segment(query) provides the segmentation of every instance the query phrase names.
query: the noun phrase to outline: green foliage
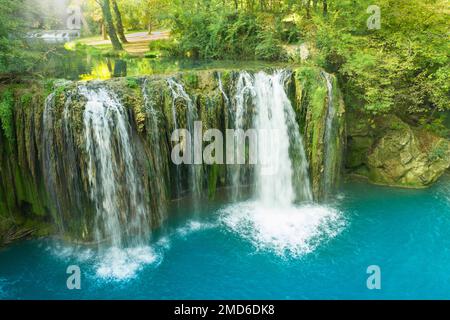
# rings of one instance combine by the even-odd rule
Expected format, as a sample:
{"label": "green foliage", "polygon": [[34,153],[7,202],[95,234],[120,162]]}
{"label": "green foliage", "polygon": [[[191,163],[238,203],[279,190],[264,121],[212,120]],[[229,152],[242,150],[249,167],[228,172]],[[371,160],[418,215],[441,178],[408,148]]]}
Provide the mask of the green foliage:
{"label": "green foliage", "polygon": [[66,86],[64,85],[59,85],[54,89],[54,93],[56,97],[58,97],[62,95],[66,89]]}
{"label": "green foliage", "polygon": [[[146,57],[177,56],[199,59],[232,60],[257,60],[278,61],[287,59],[284,45],[307,43],[311,58],[305,64],[319,66],[331,73],[336,74],[347,106],[361,109],[370,114],[382,114],[392,112],[400,114],[435,114],[450,109],[450,79],[448,19],[448,0],[380,0],[375,4],[381,8],[381,29],[370,31],[366,23],[371,14],[366,9],[373,4],[371,0],[301,1],[284,0],[258,1],[198,0],[194,1],[172,0],[117,0],[122,13],[125,29],[139,29],[148,31],[157,27],[171,29],[171,39],[151,41]],[[52,65],[51,61],[56,53],[46,48],[31,48],[23,39],[24,31],[32,26],[43,28],[56,26],[53,12],[43,22],[35,5],[25,6],[25,0],[0,0],[0,73],[29,73],[39,68],[33,65],[39,60],[39,66]],[[88,0],[83,3],[83,11],[91,29],[99,32],[102,14],[96,0]],[[123,52],[111,51],[107,45],[104,50],[86,47],[86,54],[125,58]],[[43,0],[30,0],[32,4]]]}
{"label": "green foliage", "polygon": [[187,11],[182,11],[178,12],[174,15],[172,33],[175,39],[178,43],[178,54],[194,58],[207,59],[233,59],[250,60],[254,59],[269,60],[280,60],[284,57],[279,36],[267,21],[272,17],[263,15],[257,15],[250,12],[240,12],[217,10],[209,8],[198,12],[194,15]]}
{"label": "green foliage", "polygon": [[31,102],[33,97],[32,93],[26,92],[28,93],[25,93],[21,96],[20,101],[21,99],[21,104],[24,106],[28,106]]}
{"label": "green foliage", "polygon": [[16,18],[20,14],[20,9],[23,4],[23,0],[14,1],[6,0],[0,0],[0,73],[13,72],[17,70],[20,63],[21,58],[25,53],[21,50],[20,50],[23,44],[20,40],[22,29],[22,21]]}
{"label": "green foliage", "polygon": [[446,2],[439,0],[430,1],[420,0],[412,2],[405,0],[383,0],[376,2],[381,10],[381,29],[369,30],[366,24],[370,14],[365,11],[372,2],[368,0],[358,1],[343,0],[336,2],[333,12],[325,19],[318,17],[314,19],[318,31],[310,34],[310,40],[314,41],[319,51],[318,63],[331,72],[338,73],[347,104],[356,107],[364,106],[365,111],[375,114],[391,112],[406,113],[428,112],[435,109],[442,110],[449,109],[449,65],[448,54],[449,50],[448,33],[448,14],[445,14]]}
{"label": "green foliage", "polygon": [[[33,27],[43,28],[56,26],[50,14],[46,15],[46,19],[42,19],[42,8],[37,6],[37,0],[0,0],[0,80],[5,74],[11,78],[13,74],[18,75],[30,74],[34,73],[37,65],[43,64],[54,56],[53,54],[57,47],[37,42],[31,42],[26,40],[26,31]],[[41,6],[46,3],[42,1]]]}
{"label": "green foliage", "polygon": [[152,41],[149,44],[149,48],[150,52],[145,56],[151,58],[162,56],[161,55],[167,56],[176,55],[178,52],[177,47],[177,43],[170,39],[160,39]]}
{"label": "green foliage", "polygon": [[446,120],[447,120],[445,115],[441,114],[442,115],[435,116],[431,118],[432,117],[421,117],[419,120],[419,126],[427,131],[432,132],[439,136],[446,137],[444,136],[449,136],[450,132],[450,128],[446,126]]}
{"label": "green foliage", "polygon": [[0,120],[4,135],[11,144],[14,143],[14,119],[13,114],[14,100],[12,92],[8,90],[3,93],[0,102]]}
{"label": "green foliage", "polygon": [[137,79],[135,78],[129,77],[127,78],[126,79],[126,83],[129,88],[134,89],[139,87],[139,84]]}
{"label": "green foliage", "polygon": [[257,59],[273,61],[281,60],[285,60],[286,58],[285,54],[281,46],[282,44],[280,40],[275,37],[274,33],[268,33],[264,32],[260,34],[260,43],[256,45],[255,51],[255,55]]}

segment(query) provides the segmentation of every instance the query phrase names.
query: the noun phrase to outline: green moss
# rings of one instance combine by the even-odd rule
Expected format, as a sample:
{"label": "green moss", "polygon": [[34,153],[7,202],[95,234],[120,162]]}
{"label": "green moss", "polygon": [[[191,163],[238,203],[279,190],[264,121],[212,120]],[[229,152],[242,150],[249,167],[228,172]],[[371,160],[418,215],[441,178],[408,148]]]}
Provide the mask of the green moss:
{"label": "green moss", "polygon": [[57,86],[59,87],[55,88],[54,93],[56,97],[61,97],[61,96],[64,92],[66,89],[64,85],[60,85],[62,86]]}
{"label": "green moss", "polygon": [[3,132],[5,136],[8,140],[10,144],[13,144],[15,139],[14,136],[14,117],[13,113],[14,103],[14,99],[13,94],[11,90],[6,90],[3,94],[1,98],[0,105],[0,119]]}
{"label": "green moss", "polygon": [[197,73],[193,72],[188,72],[183,74],[183,80],[186,85],[192,88],[197,88],[199,83],[199,77]]}
{"label": "green moss", "polygon": [[53,79],[46,79],[44,83],[44,95],[47,96],[53,92],[54,88],[55,80]]}
{"label": "green moss", "polygon": [[33,94],[29,92],[24,93],[21,97],[21,101],[22,105],[26,106],[30,105],[31,102],[33,98]]}
{"label": "green moss", "polygon": [[134,89],[139,88],[139,84],[138,79],[130,77],[128,78],[126,78],[126,84],[128,88],[130,88]]}
{"label": "green moss", "polygon": [[442,140],[434,146],[429,156],[430,160],[435,161],[439,159],[443,159],[447,156],[449,149],[449,145],[448,141]]}
{"label": "green moss", "polygon": [[208,179],[208,198],[212,200],[215,198],[217,188],[217,184],[219,175],[219,166],[218,164],[214,164],[210,166],[210,167]]}

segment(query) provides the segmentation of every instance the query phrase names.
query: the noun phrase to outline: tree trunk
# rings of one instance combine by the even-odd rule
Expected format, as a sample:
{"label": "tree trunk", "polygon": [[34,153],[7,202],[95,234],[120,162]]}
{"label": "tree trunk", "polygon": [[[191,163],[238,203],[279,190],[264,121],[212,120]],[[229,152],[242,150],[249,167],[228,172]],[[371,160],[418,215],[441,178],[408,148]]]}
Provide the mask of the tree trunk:
{"label": "tree trunk", "polygon": [[110,0],[102,0],[102,4],[101,5],[103,16],[105,23],[106,29],[112,44],[114,50],[123,50],[122,44],[120,42],[118,37],[117,36],[116,30],[113,22],[111,10],[110,5]]}
{"label": "tree trunk", "polygon": [[151,35],[152,33],[152,31],[153,27],[151,22],[149,22],[148,25],[148,34]]}
{"label": "tree trunk", "polygon": [[105,23],[102,20],[101,25],[101,31],[102,37],[104,40],[108,40],[108,35],[107,35]]}
{"label": "tree trunk", "polygon": [[308,20],[310,17],[311,19],[310,10],[310,1],[312,0],[306,0],[306,12]]}
{"label": "tree trunk", "polygon": [[328,7],[327,0],[323,0],[323,15],[326,16],[328,12]]}
{"label": "tree trunk", "polygon": [[111,0],[112,2],[114,12],[116,20],[116,23],[117,33],[122,43],[128,43],[128,42],[125,36],[124,31],[121,13],[120,11],[116,0]]}

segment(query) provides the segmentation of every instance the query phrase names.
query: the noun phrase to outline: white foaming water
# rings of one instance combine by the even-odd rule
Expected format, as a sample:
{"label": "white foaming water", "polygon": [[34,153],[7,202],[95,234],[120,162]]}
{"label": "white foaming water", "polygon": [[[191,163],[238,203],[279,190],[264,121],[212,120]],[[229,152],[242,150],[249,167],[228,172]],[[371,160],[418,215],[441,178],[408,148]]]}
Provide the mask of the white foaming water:
{"label": "white foaming water", "polygon": [[336,168],[336,155],[334,151],[335,145],[334,138],[335,140],[337,132],[336,133],[334,129],[334,123],[336,116],[336,110],[334,105],[333,94],[333,84],[332,80],[331,75],[323,71],[321,73],[324,78],[326,82],[327,88],[327,95],[328,99],[326,120],[324,142],[325,147],[324,168],[323,182],[326,195],[331,192],[333,187]]}
{"label": "white foaming water", "polygon": [[61,259],[67,260],[73,258],[71,257],[76,257],[76,262],[85,262],[90,260],[95,257],[93,250],[88,248],[84,248],[80,246],[73,246],[57,244],[56,245],[47,247],[47,251],[51,252],[54,255]]}
{"label": "white foaming water", "polygon": [[222,81],[221,77],[221,73],[219,72],[217,76],[218,78],[218,86],[221,93],[225,101],[225,103],[228,107],[229,101],[229,99],[227,95],[224,90]]}
{"label": "white foaming water", "polygon": [[217,227],[217,224],[197,221],[189,221],[185,226],[181,227],[176,230],[176,234],[184,237],[191,234],[195,232],[201,231],[214,228]]}
{"label": "white foaming water", "polygon": [[[274,251],[277,255],[297,257],[312,251],[323,241],[337,235],[346,223],[338,211],[331,208],[312,204],[313,199],[308,172],[308,165],[302,139],[293,108],[284,88],[285,82],[291,74],[283,71],[278,71],[271,75],[261,72],[251,76],[245,72],[241,74],[237,82],[236,106],[236,121],[242,118],[245,106],[244,97],[251,97],[256,110],[254,125],[258,132],[258,163],[255,176],[255,193],[253,201],[231,205],[222,210],[221,221],[234,232],[249,240],[257,249]],[[241,124],[237,122],[235,126],[239,129]],[[309,204],[295,205],[299,202]],[[295,158],[291,159],[291,152]]]}
{"label": "white foaming water", "polygon": [[106,280],[115,281],[126,281],[135,277],[140,270],[149,265],[157,264],[162,260],[163,250],[169,248],[160,239],[153,247],[147,246],[139,246],[128,248],[111,247],[100,251],[95,250],[76,245],[72,246],[65,244],[58,244],[47,247],[47,250],[55,256],[71,264],[86,264],[94,266],[95,277]]}
{"label": "white foaming water", "polygon": [[[234,138],[234,143],[236,147],[240,143],[238,134],[238,130],[245,130],[245,118],[250,116],[249,115],[246,109],[248,103],[255,95],[254,91],[253,78],[248,72],[242,71],[244,72],[240,72],[236,84],[236,92],[232,101],[233,103],[232,108],[234,119],[233,123],[235,131]],[[240,184],[241,186],[242,165],[230,165],[229,175],[230,175],[232,186],[232,196],[234,201],[238,200]]]}
{"label": "white foaming water", "polygon": [[[255,121],[255,127],[258,131],[258,164],[256,175],[257,198],[266,205],[280,208],[291,207],[295,200],[306,201],[312,201],[312,195],[308,173],[308,165],[301,136],[297,125],[289,129],[289,124],[295,123],[295,114],[284,88],[284,84],[289,74],[281,70],[271,75],[261,72],[257,73],[254,80],[255,102],[257,109],[257,113]],[[294,149],[300,159],[294,168],[290,155],[290,148]],[[295,177],[301,177],[301,181],[295,181]]]}
{"label": "white foaming water", "polygon": [[134,245],[145,242],[148,238],[150,227],[147,215],[149,211],[144,200],[143,187],[137,173],[128,117],[125,109],[114,94],[103,88],[89,88],[83,85],[79,91],[87,100],[84,112],[84,130],[86,146],[86,150],[88,157],[88,178],[90,186],[90,196],[96,207],[96,237],[99,242],[105,239],[113,246],[121,248],[126,240]]}
{"label": "white foaming water", "polygon": [[[174,129],[187,129],[191,134],[191,139],[190,143],[191,147],[191,155],[195,153],[194,146],[194,122],[197,118],[197,112],[194,103],[190,97],[186,92],[182,84],[178,83],[172,78],[168,78],[167,83],[171,92],[172,98],[172,114],[174,126]],[[194,205],[197,206],[197,201],[201,194],[202,190],[201,177],[202,179],[202,166],[197,164],[190,164],[190,191],[192,192],[194,200]],[[182,100],[187,104],[186,116],[187,128],[178,128],[176,102],[178,98]],[[181,179],[179,169],[177,166],[177,180],[178,188],[180,189],[179,183]]]}
{"label": "white foaming water", "polygon": [[222,210],[222,214],[221,219],[224,224],[233,231],[249,241],[259,250],[265,250],[274,252],[278,256],[296,258],[313,251],[322,243],[334,237],[340,233],[345,225],[345,221],[339,211],[328,207],[316,205],[307,205],[280,209],[269,207],[258,201],[250,201],[232,205]]}
{"label": "white foaming water", "polygon": [[165,254],[171,247],[173,239],[186,239],[191,234],[214,228],[220,226],[216,223],[206,222],[191,220],[184,225],[173,230],[159,239],[150,246],[145,245],[126,248],[111,247],[104,250],[99,251],[79,245],[70,245],[57,243],[47,247],[46,250],[55,256],[71,264],[85,264],[92,265],[94,274],[86,276],[91,278],[106,281],[126,282],[136,277],[140,271],[147,267],[156,267],[162,262]]}
{"label": "white foaming water", "polygon": [[76,255],[79,261],[84,261],[83,255],[86,259],[94,259],[97,276],[106,279],[124,280],[132,277],[145,265],[153,263],[158,259],[152,248],[144,245],[149,240],[150,232],[150,211],[146,203],[143,184],[139,177],[133,148],[131,128],[126,110],[114,93],[103,87],[95,88],[80,86],[79,91],[87,100],[84,112],[84,134],[88,159],[87,169],[90,188],[90,196],[96,207],[96,239],[99,243],[106,240],[106,246],[100,246],[100,251],[94,256],[89,256],[86,251],[65,252],[65,254]]}
{"label": "white foaming water", "polygon": [[161,238],[151,246],[145,246],[123,249],[114,247],[107,250],[100,255],[95,265],[97,277],[107,280],[120,281],[125,281],[133,278],[145,267],[151,265],[157,265],[162,262],[164,253],[171,248],[171,242],[173,238],[179,237],[183,238],[197,232],[216,227],[217,225],[212,223],[208,223],[192,220],[187,222],[184,226],[178,228]]}
{"label": "white foaming water", "polygon": [[110,248],[103,253],[96,265],[96,275],[101,278],[111,280],[127,280],[136,276],[139,271],[147,265],[156,263],[160,260],[160,256],[149,246],[141,246],[143,247],[138,247],[122,249],[115,247]]}

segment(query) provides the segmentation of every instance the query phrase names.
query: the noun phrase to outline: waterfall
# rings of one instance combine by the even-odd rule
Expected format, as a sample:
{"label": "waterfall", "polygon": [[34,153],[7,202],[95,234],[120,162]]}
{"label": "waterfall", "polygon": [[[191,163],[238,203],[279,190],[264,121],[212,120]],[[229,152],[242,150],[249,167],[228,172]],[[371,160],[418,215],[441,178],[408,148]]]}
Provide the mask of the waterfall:
{"label": "waterfall", "polygon": [[149,82],[147,77],[142,84],[142,93],[144,102],[144,106],[150,123],[149,128],[151,151],[150,158],[151,156],[153,166],[150,166],[149,170],[151,170],[151,176],[154,181],[151,186],[151,188],[153,195],[152,199],[156,199],[155,210],[158,216],[158,220],[161,221],[164,219],[164,214],[165,208],[162,204],[166,201],[166,196],[164,180],[164,174],[165,170],[163,164],[167,162],[162,152],[160,144],[160,125],[158,119],[159,114],[156,110],[151,98],[149,91]]}
{"label": "waterfall", "polygon": [[[235,135],[230,138],[237,145],[242,136],[236,130],[254,129],[258,136],[257,165],[249,164],[250,154],[245,153],[246,164],[231,164],[216,171],[221,185],[231,185],[235,202],[242,215],[237,217],[268,230],[262,237],[269,242],[269,235],[277,234],[284,247],[297,247],[304,244],[291,236],[310,219],[308,206],[314,207],[308,164],[303,140],[289,96],[288,87],[295,78],[289,70],[253,73],[242,71],[230,73],[225,82],[220,73],[211,73],[209,81],[218,81],[201,89],[214,91],[201,92],[193,83],[194,95],[177,79],[142,79],[139,98],[132,101],[142,101],[141,105],[127,105],[129,95],[137,93],[129,88],[119,89],[117,95],[111,88],[117,85],[105,82],[73,83],[61,92],[57,91],[47,98],[43,118],[43,174],[48,195],[53,200],[49,207],[66,236],[79,240],[106,242],[113,247],[126,248],[139,246],[149,239],[151,226],[163,219],[163,206],[168,195],[168,179],[177,192],[173,196],[180,196],[186,190],[191,192],[195,210],[199,209],[201,193],[207,179],[203,175],[211,168],[200,164],[175,165],[176,172],[170,172],[170,144],[165,139],[172,129],[187,129],[191,134],[191,140],[183,142],[194,149],[194,121],[203,120],[205,127],[219,126],[221,130],[235,129]],[[320,104],[320,130],[314,130],[319,141],[308,139],[308,143],[317,145],[319,157],[311,162],[315,171],[314,182],[329,189],[335,185],[341,145],[339,137],[341,109],[335,94],[331,75],[323,74],[322,86],[328,85],[328,105]],[[252,204],[247,207],[239,207],[243,196],[239,191],[243,185],[252,185]],[[279,219],[281,227],[294,228],[289,239],[283,237],[288,234],[280,229],[272,230],[272,224]],[[310,226],[314,229],[320,222],[319,215]],[[324,209],[321,214],[325,218],[330,212]],[[310,232],[305,230],[305,239],[309,239]],[[124,93],[124,105],[118,95]],[[164,123],[165,119],[171,119],[172,123]],[[216,109],[213,104],[220,103]]]}
{"label": "waterfall", "polygon": [[[250,116],[250,112],[247,112],[247,105],[252,101],[255,94],[254,91],[254,85],[252,76],[247,72],[244,71],[239,73],[236,85],[235,95],[233,101],[232,116],[235,133],[234,136],[234,142],[235,146],[239,143],[238,138],[238,130],[247,130],[245,122],[246,118]],[[230,173],[231,179],[233,200],[236,201],[239,197],[239,190],[242,183],[241,177],[244,170],[243,165],[236,164],[238,165],[230,165]]]}
{"label": "waterfall", "polygon": [[[236,202],[221,210],[221,220],[227,227],[240,236],[248,240],[259,250],[270,250],[281,256],[299,256],[311,252],[324,240],[336,236],[345,225],[339,212],[331,208],[314,204],[309,174],[308,164],[302,138],[293,108],[286,92],[285,85],[292,75],[287,71],[276,71],[272,75],[262,72],[251,75],[242,73],[237,82],[236,107],[236,119],[239,119],[239,112],[253,113],[253,125],[258,134],[257,162],[254,181],[255,191],[253,199],[242,202]],[[242,101],[251,98],[251,104]]]}
{"label": "waterfall", "polygon": [[[191,135],[190,148],[191,146],[191,156],[193,161],[194,147],[194,121],[198,118],[196,109],[194,103],[190,97],[186,92],[182,84],[176,82],[173,78],[169,78],[167,81],[172,97],[172,111],[174,130],[179,129],[177,118],[178,118],[177,109],[177,101],[183,101],[186,105],[186,122],[187,128],[182,128],[188,130]],[[192,164],[189,165],[189,188],[194,198],[194,202],[200,198],[202,190],[202,164],[196,164],[192,161]],[[177,183],[179,187],[178,191],[178,195],[181,188],[179,184],[181,179],[179,169],[177,166]]]}
{"label": "waterfall", "polygon": [[127,113],[125,109],[116,96],[105,88],[90,88],[81,85],[79,89],[81,95],[87,99],[83,115],[85,147],[87,155],[87,172],[91,199],[95,205],[96,212],[95,223],[95,234],[97,241],[107,240],[115,247],[121,247],[125,245],[137,245],[148,241],[149,231],[149,220],[147,216],[149,212],[146,204],[143,185],[138,175],[131,136],[131,129]]}
{"label": "waterfall", "polygon": [[[302,138],[295,117],[295,113],[284,87],[286,81],[291,74],[286,71],[277,71],[272,75],[262,72],[252,75],[247,72],[240,72],[237,80],[233,102],[235,138],[235,146],[238,142],[238,135],[237,130],[246,130],[249,122],[253,124],[258,133],[258,152],[257,156],[258,164],[254,181],[257,197],[267,204],[288,206],[297,201],[312,201],[312,194],[308,171],[308,164]],[[242,165],[232,165],[230,169],[234,200],[238,198],[239,187],[242,183],[242,173],[244,169]]]}
{"label": "waterfall", "polygon": [[338,132],[335,124],[336,118],[336,110],[334,105],[333,92],[333,84],[331,75],[323,71],[322,70],[321,75],[325,79],[327,88],[327,111],[325,123],[324,144],[324,170],[322,182],[325,196],[329,195],[335,186],[336,180],[339,173],[339,166],[337,157],[338,155],[336,150],[337,146]]}
{"label": "waterfall", "polygon": [[229,104],[229,99],[226,93],[225,93],[221,77],[221,73],[220,72],[217,74],[218,80],[218,86],[221,93],[225,101],[225,105],[228,106]]}
{"label": "waterfall", "polygon": [[[254,85],[256,112],[255,127],[258,131],[258,165],[256,173],[256,185],[258,198],[266,205],[284,207],[290,206],[296,201],[312,201],[312,195],[308,173],[308,165],[301,135],[295,120],[295,114],[284,87],[285,82],[290,73],[282,71],[278,71],[271,75],[261,72],[257,73],[254,78]],[[300,160],[295,163],[291,158],[290,150],[295,150]]]}
{"label": "waterfall", "polygon": [[[52,154],[54,154],[53,149],[55,145],[54,138],[54,121],[53,110],[55,106],[55,94],[51,93],[46,99],[43,115],[43,167],[45,187],[50,197],[54,202],[53,204],[57,212],[61,212],[63,211],[61,203],[59,200],[57,190],[56,163],[52,161]],[[57,215],[57,224],[64,233],[64,225],[60,215]]]}

